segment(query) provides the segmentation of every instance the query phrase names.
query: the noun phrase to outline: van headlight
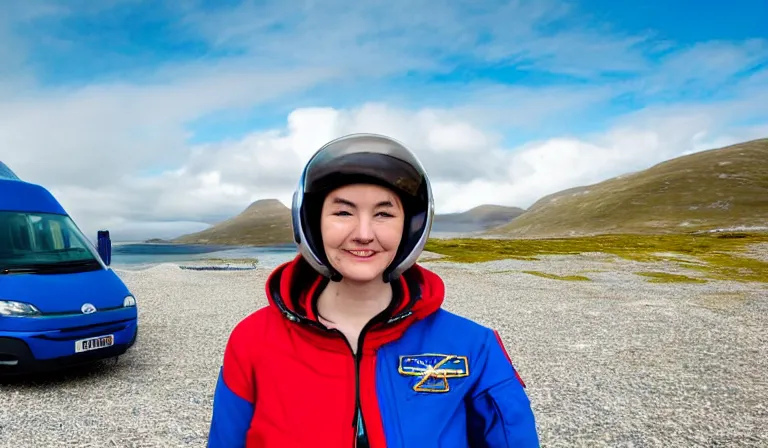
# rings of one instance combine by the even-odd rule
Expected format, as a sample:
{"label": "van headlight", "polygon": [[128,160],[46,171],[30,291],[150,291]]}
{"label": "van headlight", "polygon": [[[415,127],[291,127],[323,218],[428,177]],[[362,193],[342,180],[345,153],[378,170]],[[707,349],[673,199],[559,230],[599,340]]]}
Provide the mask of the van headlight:
{"label": "van headlight", "polygon": [[19,317],[32,316],[41,315],[40,311],[33,305],[26,303],[11,301],[0,300],[0,316]]}
{"label": "van headlight", "polygon": [[124,298],[123,305],[123,307],[135,307],[136,305],[136,299],[131,295],[129,295]]}

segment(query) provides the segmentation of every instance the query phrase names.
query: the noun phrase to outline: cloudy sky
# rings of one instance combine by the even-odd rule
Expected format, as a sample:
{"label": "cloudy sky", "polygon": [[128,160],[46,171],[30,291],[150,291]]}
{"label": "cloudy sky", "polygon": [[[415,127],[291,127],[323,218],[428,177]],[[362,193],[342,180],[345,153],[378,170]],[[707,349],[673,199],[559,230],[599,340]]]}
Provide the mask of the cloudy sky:
{"label": "cloudy sky", "polygon": [[433,178],[439,213],[462,211],[485,202],[526,207],[545,194],[648,167],[669,158],[768,135],[768,4],[765,0],[633,2],[600,1],[330,0],[263,1],[33,0],[0,4],[0,158],[23,178],[49,187],[90,238],[101,228],[111,229],[115,241],[173,236],[200,229],[243,210],[251,201],[271,197],[288,204],[302,165],[317,148],[330,139],[352,132],[382,132],[406,142],[419,154]]}

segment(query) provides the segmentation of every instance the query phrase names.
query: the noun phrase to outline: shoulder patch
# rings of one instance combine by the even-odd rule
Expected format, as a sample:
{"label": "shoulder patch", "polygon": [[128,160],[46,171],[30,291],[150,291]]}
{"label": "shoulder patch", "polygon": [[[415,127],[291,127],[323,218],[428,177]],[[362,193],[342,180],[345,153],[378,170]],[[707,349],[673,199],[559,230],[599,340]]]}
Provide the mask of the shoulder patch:
{"label": "shoulder patch", "polygon": [[413,386],[413,390],[417,392],[429,392],[433,393],[446,392],[450,392],[450,385],[448,380],[452,378],[460,378],[469,376],[469,364],[466,356],[425,353],[427,354],[409,355],[400,356],[399,361],[398,372],[402,375],[420,377],[419,381]]}

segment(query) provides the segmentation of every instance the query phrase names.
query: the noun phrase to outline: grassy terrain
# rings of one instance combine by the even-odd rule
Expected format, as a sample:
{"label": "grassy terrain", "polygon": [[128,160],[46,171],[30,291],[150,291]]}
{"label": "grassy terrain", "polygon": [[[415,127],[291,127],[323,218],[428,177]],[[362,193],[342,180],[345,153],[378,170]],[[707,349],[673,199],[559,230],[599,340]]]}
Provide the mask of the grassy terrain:
{"label": "grassy terrain", "polygon": [[564,276],[548,273],[537,271],[532,271],[526,270],[521,272],[545,278],[560,280],[573,281],[590,281],[591,279],[585,276],[579,275],[564,275]]}
{"label": "grassy terrain", "polygon": [[700,152],[666,161],[645,170],[611,179],[592,185],[573,188],[544,197],[531,206],[526,212],[505,225],[486,231],[489,236],[539,237],[579,236],[610,233],[687,233],[699,230],[767,225],[768,216],[768,139],[761,139],[724,148]]}
{"label": "grassy terrain", "polygon": [[651,278],[650,282],[655,283],[706,283],[706,280],[697,278],[694,278],[679,274],[674,274],[663,272],[639,272],[636,274],[642,276]]}
{"label": "grassy terrain", "polygon": [[597,252],[614,255],[626,259],[643,262],[670,261],[687,268],[700,271],[704,277],[717,280],[728,280],[768,282],[768,263],[744,255],[754,245],[768,242],[768,233],[715,233],[694,235],[668,234],[623,234],[551,239],[504,239],[500,240],[480,239],[429,240],[425,249],[445,256],[439,261],[458,262],[480,262],[504,259],[536,260],[539,256],[554,255],[572,255]]}

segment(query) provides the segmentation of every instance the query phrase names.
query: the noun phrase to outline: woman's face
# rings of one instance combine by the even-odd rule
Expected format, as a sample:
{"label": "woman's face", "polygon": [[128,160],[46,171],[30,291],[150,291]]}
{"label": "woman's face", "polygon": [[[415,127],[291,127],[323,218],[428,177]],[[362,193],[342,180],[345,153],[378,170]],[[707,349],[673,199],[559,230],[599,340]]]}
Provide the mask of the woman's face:
{"label": "woman's face", "polygon": [[380,279],[383,272],[394,259],[402,237],[404,225],[404,210],[398,196],[388,189],[376,185],[356,184],[339,188],[331,192],[324,200],[321,217],[321,228],[324,250],[331,264],[345,279],[360,282],[366,282]]}

